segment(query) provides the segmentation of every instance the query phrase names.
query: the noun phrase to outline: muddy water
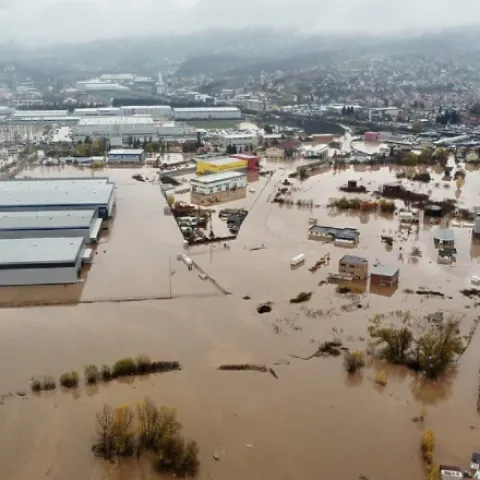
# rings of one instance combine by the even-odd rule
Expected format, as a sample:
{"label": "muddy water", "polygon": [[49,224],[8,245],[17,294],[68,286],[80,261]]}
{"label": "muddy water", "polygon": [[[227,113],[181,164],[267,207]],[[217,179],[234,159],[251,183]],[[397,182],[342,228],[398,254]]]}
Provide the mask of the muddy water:
{"label": "muddy water", "polygon": [[[289,355],[309,356],[321,341],[339,336],[346,346],[366,347],[368,320],[374,313],[408,309],[420,317],[440,308],[461,320],[462,331],[467,332],[477,314],[473,302],[458,294],[479,265],[470,258],[469,229],[455,229],[460,259],[455,267],[437,265],[431,228],[421,228],[417,234],[399,236],[390,252],[378,239],[383,231],[398,235],[397,217],[337,215],[321,207],[311,210],[283,207],[267,202],[286,172],[278,171],[270,181],[260,180],[254,193],[230,206],[252,206],[237,241],[228,250],[206,247],[190,249],[189,255],[233,294],[227,298],[176,262],[174,254],[182,248],[182,240],[172,218],[163,216],[164,201],[157,186],[131,181],[131,170],[107,172],[118,184],[118,209],[111,231],[102,241],[79,298],[92,303],[66,307],[21,308],[0,310],[0,394],[13,392],[0,407],[0,478],[19,480],[46,477],[56,479],[152,479],[146,465],[129,464],[107,465],[93,458],[89,450],[94,426],[94,414],[105,402],[113,404],[133,402],[147,395],[157,402],[176,407],[186,433],[200,443],[202,464],[200,478],[244,479],[357,478],[361,473],[372,479],[423,479],[417,451],[421,427],[410,420],[426,404],[428,425],[436,430],[439,462],[464,466],[477,445],[479,424],[475,401],[478,388],[478,334],[447,380],[435,385],[400,369],[388,369],[388,385],[380,390],[373,382],[376,370],[386,366],[376,364],[366,368],[362,375],[350,378],[343,371],[341,358],[300,360]],[[31,375],[51,374],[56,376],[72,368],[81,372],[86,363],[112,363],[119,357],[143,353],[154,359],[180,360],[183,371],[138,379],[130,383],[115,382],[97,389],[80,388],[75,394],[58,391],[48,395],[20,397],[15,392],[27,388]],[[399,290],[369,293],[369,286],[358,285],[358,294],[338,295],[333,286],[318,286],[344,253],[356,253],[401,267]],[[311,178],[298,187],[297,198],[313,198],[320,206],[337,194],[336,187],[352,177],[375,183],[395,176],[387,168],[376,171],[328,173]],[[347,250],[307,239],[308,217],[318,218],[319,224],[357,227],[362,232],[358,249]],[[219,363],[260,362],[273,367],[279,378],[252,372],[217,372]],[[104,300],[155,296],[169,291],[169,262],[172,268],[173,300],[109,303]],[[446,299],[426,298],[402,292],[423,286],[444,292]],[[302,308],[287,302],[301,290],[314,292],[312,300]],[[331,253],[331,265],[311,274],[307,268],[326,252]],[[475,174],[469,174],[463,190],[466,204],[476,202],[467,192],[474,191]],[[290,258],[303,251],[308,264],[292,272]],[[255,313],[258,302],[273,301],[273,312],[262,315]],[[414,244],[422,250],[422,257],[416,260],[406,254]],[[215,451],[223,453],[219,463],[212,456]],[[75,174],[62,168],[56,174]],[[42,173],[52,175],[51,168]]]}

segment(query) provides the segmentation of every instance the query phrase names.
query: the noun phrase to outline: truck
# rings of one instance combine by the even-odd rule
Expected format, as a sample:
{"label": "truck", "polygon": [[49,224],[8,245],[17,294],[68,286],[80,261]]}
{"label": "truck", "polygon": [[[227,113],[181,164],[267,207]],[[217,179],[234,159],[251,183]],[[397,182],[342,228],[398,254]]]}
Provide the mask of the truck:
{"label": "truck", "polygon": [[302,252],[302,254],[297,255],[291,259],[290,263],[291,267],[294,267],[299,265],[305,262],[305,256]]}

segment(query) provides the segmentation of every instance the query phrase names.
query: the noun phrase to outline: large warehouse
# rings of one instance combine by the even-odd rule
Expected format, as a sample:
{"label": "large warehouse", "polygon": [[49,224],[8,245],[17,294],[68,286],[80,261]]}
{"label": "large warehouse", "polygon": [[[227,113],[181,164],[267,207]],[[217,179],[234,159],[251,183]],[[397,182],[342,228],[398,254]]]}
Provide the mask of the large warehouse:
{"label": "large warehouse", "polygon": [[120,107],[121,114],[125,116],[133,116],[137,115],[146,116],[150,116],[155,119],[162,118],[170,118],[172,114],[172,108],[167,105],[146,105],[144,106],[124,106]]}
{"label": "large warehouse", "polygon": [[99,237],[102,225],[102,219],[98,217],[95,209],[87,210],[65,210],[35,211],[37,210],[18,212],[0,212],[0,239],[26,238],[67,237],[83,237],[87,243],[96,242]]}
{"label": "large warehouse", "polygon": [[248,166],[248,161],[243,159],[227,157],[213,157],[215,158],[196,159],[196,173],[200,175],[206,174],[217,173],[226,171],[239,170],[247,170]]}
{"label": "large warehouse", "polygon": [[96,209],[99,217],[103,219],[110,218],[113,214],[115,203],[115,185],[103,179],[77,179],[71,180],[66,178],[62,180],[17,180],[0,182],[0,212],[15,212],[35,210],[77,210]]}
{"label": "large warehouse", "polygon": [[173,118],[176,120],[213,120],[226,119],[224,120],[233,119],[241,119],[241,111],[236,107],[207,107],[203,108],[173,108]]}
{"label": "large warehouse", "polygon": [[143,140],[152,138],[153,140],[157,140],[157,128],[153,119],[149,117],[109,116],[111,117],[92,117],[82,118],[73,128],[73,142],[83,141],[87,136],[91,139],[103,138],[107,138],[112,146],[120,147],[133,139]]}
{"label": "large warehouse", "polygon": [[84,237],[73,237],[71,238],[30,238],[0,239],[0,286],[47,285],[76,283],[80,277],[83,263],[90,252],[86,251]]}

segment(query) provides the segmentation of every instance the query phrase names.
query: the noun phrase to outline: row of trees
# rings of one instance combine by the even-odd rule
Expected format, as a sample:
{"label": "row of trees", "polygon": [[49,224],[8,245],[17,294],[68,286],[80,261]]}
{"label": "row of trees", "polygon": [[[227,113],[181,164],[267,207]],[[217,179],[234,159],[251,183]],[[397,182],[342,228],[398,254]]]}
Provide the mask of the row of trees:
{"label": "row of trees", "polygon": [[147,397],[145,400],[136,404],[135,409],[128,405],[119,406],[113,409],[110,405],[104,405],[103,409],[96,414],[95,440],[92,450],[98,455],[106,459],[110,459],[116,456],[126,457],[136,454],[137,458],[145,452],[152,452],[153,464],[158,471],[165,472],[170,472],[178,476],[196,475],[200,464],[198,458],[199,449],[195,441],[185,439],[181,434],[182,424],[178,421],[175,410],[165,407],[158,407]]}
{"label": "row of trees", "polygon": [[400,163],[407,166],[426,165],[432,165],[439,164],[443,167],[445,167],[447,163],[449,155],[448,151],[443,148],[438,148],[435,150],[427,147],[422,149],[422,151],[418,155],[410,151],[405,153],[398,159]]}
{"label": "row of trees", "polygon": [[242,148],[241,146],[231,145],[227,145],[226,149],[226,153],[230,155],[231,154],[235,154],[245,152],[254,152],[255,150],[254,146],[252,145],[246,145]]}
{"label": "row of trees", "polygon": [[460,334],[458,321],[449,320],[443,325],[428,326],[421,329],[417,336],[407,324],[401,327],[372,325],[369,329],[370,337],[375,340],[380,349],[380,356],[391,363],[403,365],[420,372],[431,378],[439,377],[447,368],[464,350],[464,346]]}

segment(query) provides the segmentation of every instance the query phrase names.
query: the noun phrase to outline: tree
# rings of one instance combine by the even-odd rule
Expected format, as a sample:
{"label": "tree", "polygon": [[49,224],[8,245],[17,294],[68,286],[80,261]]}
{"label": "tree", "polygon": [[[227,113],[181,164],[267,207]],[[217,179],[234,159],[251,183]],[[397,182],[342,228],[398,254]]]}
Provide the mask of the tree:
{"label": "tree", "polygon": [[306,180],[308,177],[308,173],[306,168],[305,167],[301,167],[299,170],[298,175],[299,179],[302,181]]}
{"label": "tree", "polygon": [[96,413],[96,425],[95,430],[96,438],[93,449],[97,454],[101,455],[105,458],[111,458],[115,451],[115,442],[113,430],[113,411],[111,407],[107,405],[104,405],[101,411]]}
{"label": "tree", "polygon": [[405,165],[409,166],[413,166],[418,164],[418,158],[416,154],[410,151],[404,154],[402,158],[402,163]]}
{"label": "tree", "polygon": [[92,141],[91,137],[87,135],[84,140],[84,143],[87,144],[91,144],[92,142]]}
{"label": "tree", "polygon": [[447,164],[449,155],[446,149],[442,148],[437,148],[434,153],[434,157],[437,162],[441,165],[444,166]]}
{"label": "tree", "polygon": [[412,123],[412,130],[416,132],[420,132],[423,130],[423,126],[421,121],[419,120],[414,120]]}
{"label": "tree", "polygon": [[127,143],[131,148],[134,142],[133,136],[131,135],[130,135],[127,140]]}
{"label": "tree", "polygon": [[125,406],[116,407],[113,413],[113,426],[112,424],[115,449],[117,454],[122,456],[126,455],[130,455],[133,453],[134,443],[133,444],[134,433],[133,428],[134,414],[130,406],[124,405]]}
{"label": "tree", "polygon": [[265,125],[264,128],[264,132],[267,134],[273,134],[273,128],[269,125]]}
{"label": "tree", "polygon": [[426,165],[432,164],[433,162],[433,150],[428,147],[424,147],[418,157],[418,163]]}

